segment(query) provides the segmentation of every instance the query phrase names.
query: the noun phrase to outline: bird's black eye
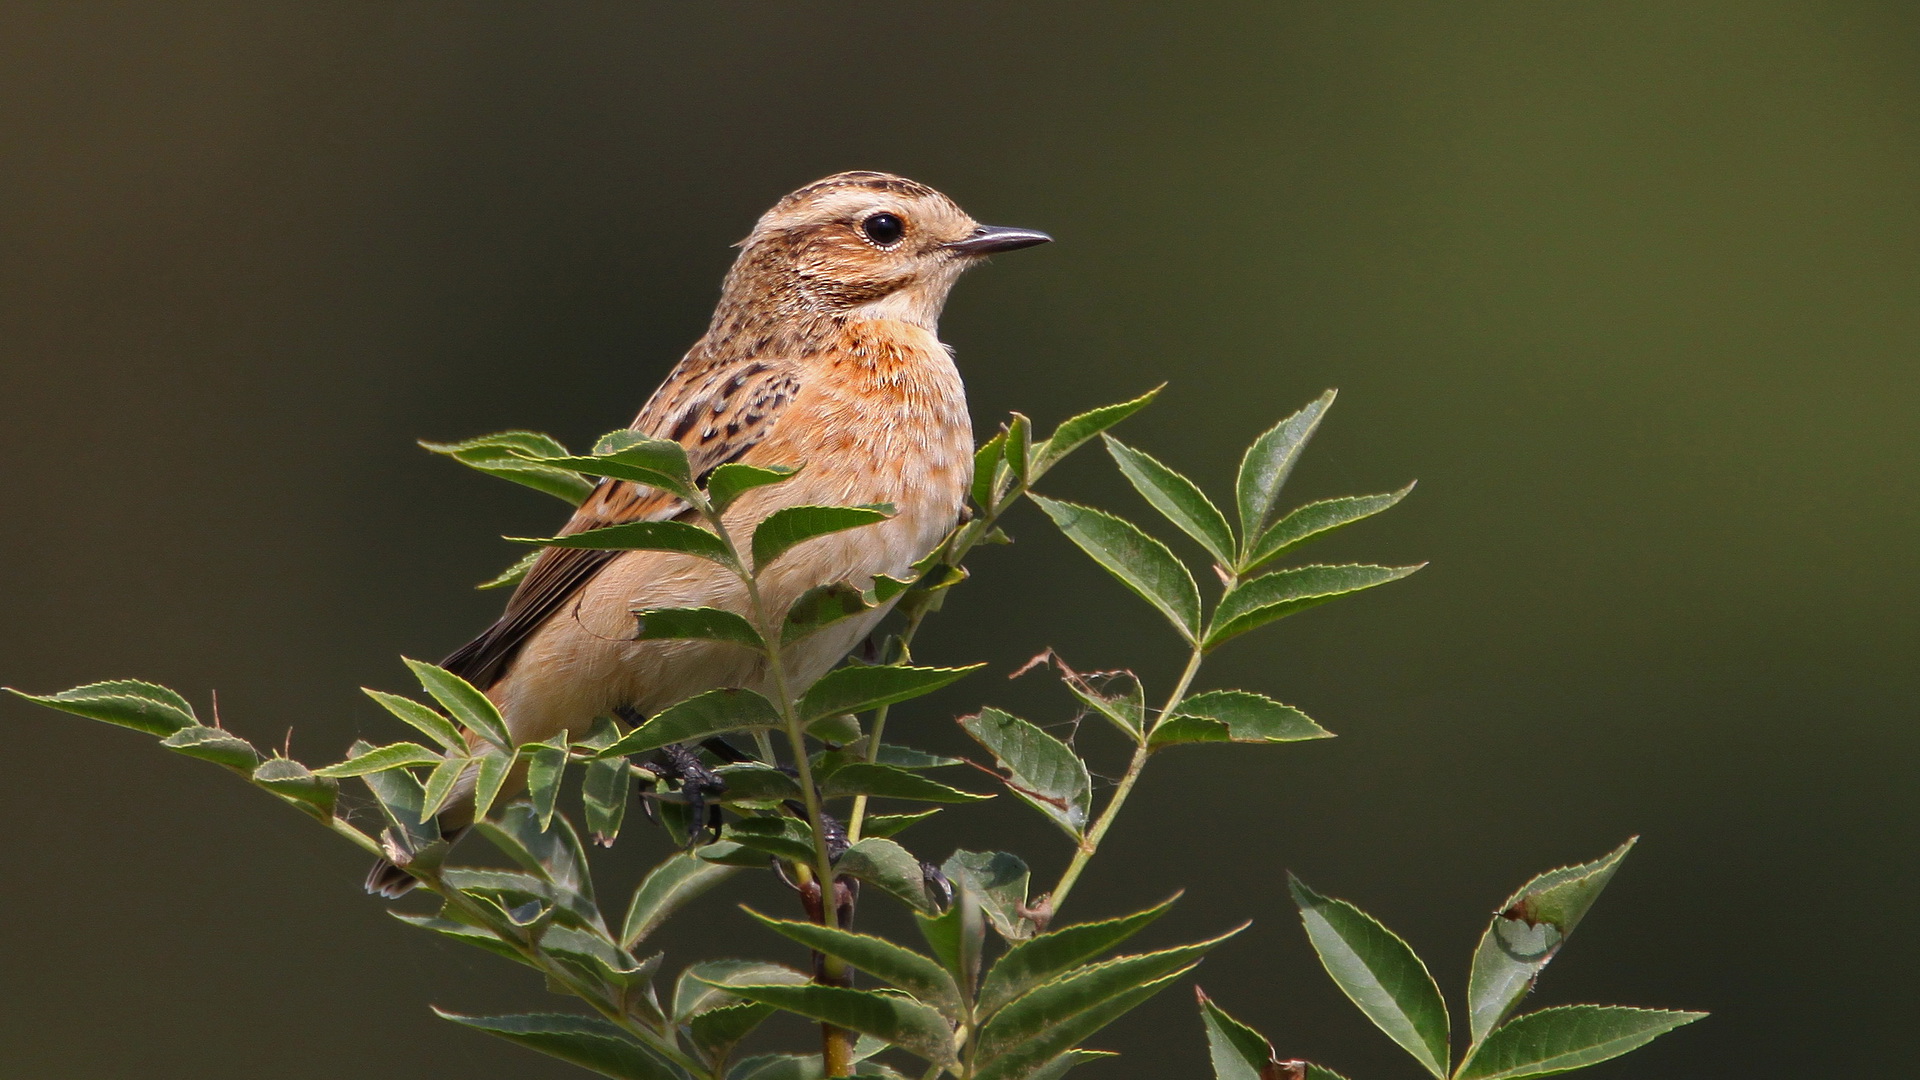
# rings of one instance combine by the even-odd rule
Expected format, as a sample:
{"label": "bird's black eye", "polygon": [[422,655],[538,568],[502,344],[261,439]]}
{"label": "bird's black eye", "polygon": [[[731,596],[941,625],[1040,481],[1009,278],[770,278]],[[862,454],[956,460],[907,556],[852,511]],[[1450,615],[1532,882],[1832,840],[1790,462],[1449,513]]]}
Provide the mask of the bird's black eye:
{"label": "bird's black eye", "polygon": [[889,246],[899,241],[904,232],[904,223],[897,215],[882,212],[871,215],[862,222],[861,228],[867,238],[875,244],[884,247]]}

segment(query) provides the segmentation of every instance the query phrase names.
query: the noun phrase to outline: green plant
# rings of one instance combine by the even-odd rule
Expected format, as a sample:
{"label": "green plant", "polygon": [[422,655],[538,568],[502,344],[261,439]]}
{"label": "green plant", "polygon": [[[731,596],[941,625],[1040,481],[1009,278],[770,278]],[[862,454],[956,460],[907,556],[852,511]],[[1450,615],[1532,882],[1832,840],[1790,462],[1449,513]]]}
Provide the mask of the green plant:
{"label": "green plant", "polygon": [[[1469,1043],[1457,1064],[1452,1062],[1450,1021],[1445,1002],[1426,965],[1405,941],[1353,904],[1320,895],[1296,878],[1289,878],[1290,891],[1312,944],[1329,976],[1367,1017],[1439,1080],[1524,1080],[1576,1070],[1620,1056],[1673,1029],[1704,1017],[1705,1013],[1591,1005],[1560,1006],[1508,1018],[1574,930],[1636,842],[1631,840],[1597,861],[1546,872],[1527,882],[1493,915],[1474,953],[1468,987]],[[1279,1059],[1266,1039],[1232,1017],[1196,988],[1216,1080],[1343,1080],[1336,1073],[1307,1061]]]}
{"label": "green plant", "polygon": [[[710,639],[761,655],[775,692],[723,688],[685,700],[630,726],[605,717],[583,738],[515,745],[487,696],[442,668],[407,660],[431,704],[380,691],[366,693],[425,740],[353,745],[344,761],[317,768],[256,748],[166,688],[130,680],[98,683],[28,700],[159,736],[163,747],[228,768],[366,850],[405,868],[441,900],[438,912],[395,917],[530,967],[592,1012],[488,1017],[440,1015],[611,1077],[639,1080],[787,1080],[823,1076],[894,1076],[903,1054],[925,1075],[990,1080],[1050,1079],[1102,1054],[1079,1043],[1184,975],[1237,930],[1175,948],[1111,957],[1130,936],[1166,912],[1173,900],[1115,920],[1057,926],[1062,911],[1153,757],[1187,743],[1273,744],[1329,737],[1302,711],[1246,689],[1193,689],[1207,657],[1230,640],[1317,604],[1405,577],[1419,567],[1270,565],[1313,539],[1395,505],[1408,491],[1316,502],[1277,514],[1280,489],[1333,399],[1330,392],[1259,437],[1241,462],[1233,502],[1238,528],[1196,484],[1108,433],[1155,394],[1075,416],[1042,440],[1018,413],[977,452],[971,514],[905,579],[838,583],[814,590],[783,613],[764,609],[756,578],[799,543],[886,519],[890,506],[800,506],[773,512],[746,537],[730,533],[721,513],[746,490],[784,482],[799,469],[726,464],[695,478],[679,444],[615,431],[578,456],[544,434],[509,432],[428,449],[577,505],[597,476],[633,481],[678,495],[700,521],[640,522],[522,543],[684,552],[738,574],[752,602],[748,613],[705,608],[635,611],[635,639]],[[961,761],[885,741],[892,709],[957,681],[977,668],[916,665],[912,643],[979,545],[1003,540],[1001,519],[1028,498],[1087,555],[1167,618],[1187,660],[1156,708],[1131,673],[1085,676],[1047,654],[1080,709],[1100,717],[1130,755],[1124,772],[1103,802],[1077,749],[1040,726],[990,706],[960,720],[1008,790],[1066,835],[1074,853],[1058,882],[1034,892],[1026,863],[1013,853],[958,851],[935,866],[893,838],[933,813],[988,798],[929,776]],[[803,919],[748,915],[812,954],[811,971],[761,959],[702,959],[683,968],[663,995],[657,933],[673,914],[745,868],[777,873],[797,894]],[[1032,492],[1061,459],[1097,438],[1145,501],[1207,552],[1220,595],[1208,606],[1193,572],[1164,544],[1121,516]],[[565,778],[577,771],[585,833],[604,846],[619,838],[636,789],[672,843],[616,917],[597,899],[580,830],[558,809]],[[810,634],[889,602],[897,606],[892,629],[867,660],[850,660],[810,686],[789,685],[782,655]],[[510,866],[454,865],[434,817],[467,773],[474,775],[478,829]],[[916,948],[852,929],[862,885],[910,908],[923,938]],[[741,1055],[750,1034],[776,1009],[818,1022],[820,1051]],[[1487,960],[1504,1002],[1482,1026],[1480,966],[1476,965],[1474,1050],[1484,1060],[1524,1018],[1494,1029],[1526,987],[1519,973]],[[1295,886],[1310,919],[1367,934],[1371,919]],[[1256,1037],[1215,1009],[1207,1014],[1218,1069],[1224,1043],[1253,1048]],[[1444,1076],[1445,1015],[1436,993],[1442,1050],[1434,1057],[1431,1015],[1414,1024],[1429,1067]],[[525,769],[527,795],[497,806],[515,768]],[[1327,965],[1349,994],[1359,985],[1352,962]],[[512,585],[527,568],[525,559],[481,588]],[[342,794],[343,779],[364,783],[370,806]],[[878,802],[931,805],[932,809],[876,813]],[[1314,930],[1323,957],[1345,936]],[[855,988],[856,970],[887,988]],[[1378,953],[1347,944],[1364,966]]]}

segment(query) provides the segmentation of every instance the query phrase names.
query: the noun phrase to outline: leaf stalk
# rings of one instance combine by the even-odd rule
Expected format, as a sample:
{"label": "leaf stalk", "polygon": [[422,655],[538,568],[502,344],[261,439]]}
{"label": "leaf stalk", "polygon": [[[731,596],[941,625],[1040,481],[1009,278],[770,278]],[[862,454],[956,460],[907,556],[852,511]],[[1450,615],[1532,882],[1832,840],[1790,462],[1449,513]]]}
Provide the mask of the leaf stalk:
{"label": "leaf stalk", "polygon": [[1141,736],[1126,770],[1096,822],[1083,839],[1070,863],[1049,895],[1050,908],[1056,915],[1098,849],[1140,777],[1150,756],[1149,741],[1153,729],[1174,712],[1183,701],[1204,660],[1205,652],[1196,644],[1176,685],[1156,719]]}

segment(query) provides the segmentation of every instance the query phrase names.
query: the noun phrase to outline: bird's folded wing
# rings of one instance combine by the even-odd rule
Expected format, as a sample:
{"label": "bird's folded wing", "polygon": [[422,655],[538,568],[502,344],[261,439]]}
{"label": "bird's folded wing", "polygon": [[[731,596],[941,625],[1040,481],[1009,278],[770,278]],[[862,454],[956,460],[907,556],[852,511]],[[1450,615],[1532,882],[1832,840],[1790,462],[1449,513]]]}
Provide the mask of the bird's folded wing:
{"label": "bird's folded wing", "polygon": [[[740,460],[768,437],[800,387],[797,365],[789,361],[745,359],[728,362],[697,361],[691,356],[677,367],[635,420],[631,428],[657,438],[670,438],[685,445],[695,478],[702,483],[717,466]],[[442,666],[484,690],[499,680],[528,638],[622,552],[566,548],[545,548],[508,601],[504,614],[489,629],[447,658]],[[567,535],[630,522],[670,520],[691,512],[685,501],[645,485],[603,479],[560,533]]]}

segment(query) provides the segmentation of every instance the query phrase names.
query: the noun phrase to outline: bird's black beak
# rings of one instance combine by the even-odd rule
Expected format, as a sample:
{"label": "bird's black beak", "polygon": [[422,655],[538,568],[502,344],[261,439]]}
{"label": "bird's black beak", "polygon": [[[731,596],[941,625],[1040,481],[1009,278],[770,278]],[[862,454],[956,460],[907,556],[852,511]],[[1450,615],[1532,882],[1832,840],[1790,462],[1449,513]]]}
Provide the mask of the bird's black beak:
{"label": "bird's black beak", "polygon": [[1029,247],[1051,242],[1052,237],[1041,231],[1007,227],[979,226],[972,234],[962,239],[944,245],[946,249],[962,255],[977,256]]}

